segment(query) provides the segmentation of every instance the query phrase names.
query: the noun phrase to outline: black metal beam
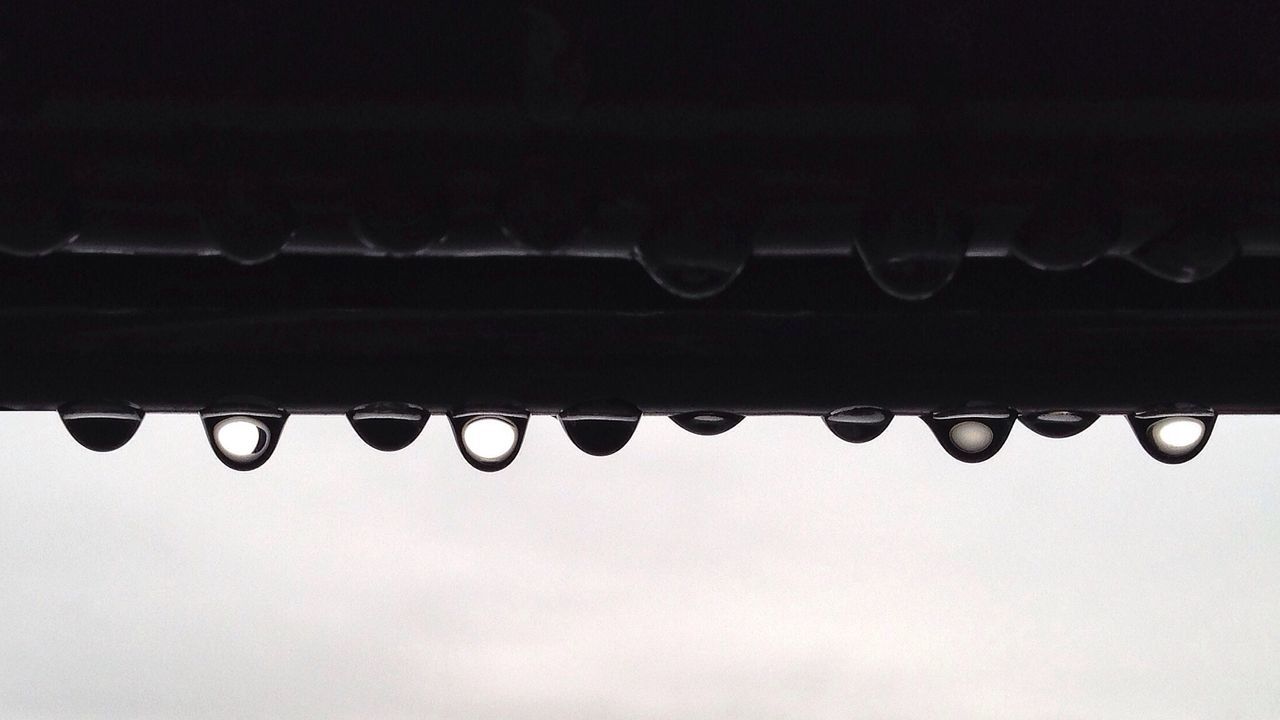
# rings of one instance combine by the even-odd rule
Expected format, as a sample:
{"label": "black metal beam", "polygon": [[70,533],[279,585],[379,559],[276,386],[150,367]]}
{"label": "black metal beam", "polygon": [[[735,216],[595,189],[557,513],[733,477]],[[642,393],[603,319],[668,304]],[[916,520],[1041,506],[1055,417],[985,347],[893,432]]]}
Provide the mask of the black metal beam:
{"label": "black metal beam", "polygon": [[1280,19],[1263,4],[1204,12],[1199,2],[1119,3],[1085,12],[1075,6],[1000,13],[953,3],[910,2],[801,11],[789,4],[641,3],[634,9],[552,0],[530,3],[428,3],[409,8],[341,3],[329,12],[268,1],[243,10],[192,3],[158,12],[33,9],[20,23],[0,17],[0,397],[0,405],[34,410],[115,398],[153,410],[197,410],[228,396],[258,395],[291,412],[341,412],[373,400],[399,400],[439,411],[482,400],[548,413],[597,398],[621,398],[652,414],[706,409],[817,414],[856,404],[915,414],[977,401],[1027,411],[1062,408],[1119,413],[1184,401],[1223,412],[1280,411],[1280,83]]}
{"label": "black metal beam", "polygon": [[1043,273],[1003,260],[972,260],[945,291],[927,303],[902,303],[879,293],[856,263],[797,259],[762,261],[723,295],[703,302],[680,301],[659,290],[633,264],[609,261],[284,259],[249,269],[216,260],[69,257],[0,261],[0,329],[8,346],[0,358],[0,405],[48,410],[70,401],[115,398],[150,410],[196,410],[227,396],[259,395],[292,412],[340,412],[376,400],[406,401],[439,411],[477,401],[502,401],[533,412],[554,413],[589,399],[619,398],[651,414],[713,409],[750,413],[824,414],[842,406],[869,405],[911,415],[977,401],[1029,411],[1062,408],[1124,413],[1171,402],[1191,402],[1223,412],[1280,411],[1280,264],[1259,261],[1234,267],[1206,283],[1184,287],[1156,280],[1126,265],[1103,262],[1074,274]]}

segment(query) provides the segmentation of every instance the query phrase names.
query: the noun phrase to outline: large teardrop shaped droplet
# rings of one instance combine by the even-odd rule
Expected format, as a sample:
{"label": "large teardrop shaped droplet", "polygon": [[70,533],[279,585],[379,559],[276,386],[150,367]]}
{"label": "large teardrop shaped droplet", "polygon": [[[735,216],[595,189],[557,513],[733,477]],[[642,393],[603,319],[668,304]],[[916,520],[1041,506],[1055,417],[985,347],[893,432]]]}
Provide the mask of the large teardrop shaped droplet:
{"label": "large teardrop shaped droplet", "polygon": [[748,232],[739,214],[728,203],[718,200],[705,200],[699,204],[682,206],[671,210],[639,239],[635,252],[639,262],[657,283],[673,294],[686,299],[704,299],[722,292],[741,274],[751,254]]}
{"label": "large teardrop shaped droplet", "polygon": [[632,405],[619,401],[607,401],[581,404],[559,414],[559,419],[567,435],[576,447],[592,456],[605,456],[613,454],[624,447],[632,437],[641,417],[640,411]]}
{"label": "large teardrop shaped droplet", "polygon": [[1017,415],[1011,410],[996,408],[966,408],[961,410],[937,412],[922,417],[944,449],[955,459],[968,463],[976,463],[990,459],[1000,450],[1007,439]]}
{"label": "large teardrop shaped droplet", "polygon": [[505,409],[466,409],[450,413],[448,417],[455,436],[455,441],[464,458],[472,467],[485,472],[494,472],[504,469],[513,462],[521,448],[529,417],[528,412]]}
{"label": "large teardrop shaped droplet", "polygon": [[1092,425],[1099,418],[1098,414],[1078,411],[1046,411],[1019,416],[1019,421],[1025,426],[1041,436],[1056,439],[1063,439],[1079,434]]}
{"label": "large teardrop shaped droplet", "polygon": [[59,414],[67,430],[77,442],[87,449],[97,452],[109,452],[122,447],[133,437],[142,421],[144,414],[140,408],[126,403],[72,403],[59,408]]}
{"label": "large teardrop shaped droplet", "polygon": [[961,264],[967,245],[967,230],[957,217],[937,207],[909,207],[890,210],[880,209],[867,213],[855,244],[870,276],[886,292],[895,297],[906,300],[922,300],[933,296],[950,281]]}
{"label": "large teardrop shaped droplet", "polygon": [[249,471],[259,468],[269,460],[278,445],[288,413],[283,410],[264,405],[229,403],[206,408],[199,414],[214,454],[226,467],[239,471]]}
{"label": "large teardrop shaped droplet", "polygon": [[1142,448],[1154,459],[1167,464],[1179,464],[1187,462],[1197,456],[1207,444],[1216,420],[1216,413],[1212,410],[1188,404],[1177,404],[1133,413],[1126,417]]}
{"label": "large teardrop shaped droplet", "polygon": [[1199,214],[1182,219],[1165,231],[1153,237],[1129,255],[1129,259],[1135,264],[1158,277],[1178,283],[1192,283],[1211,277],[1227,266],[1239,253],[1236,229],[1230,221],[1215,214]]}
{"label": "large teardrop shaped droplet", "polygon": [[736,426],[743,420],[744,416],[732,413],[713,411],[699,411],[678,414],[670,416],[672,421],[680,427],[694,434],[706,436],[713,436],[726,432]]}
{"label": "large teardrop shaped droplet", "polygon": [[347,412],[348,420],[359,437],[367,444],[375,449],[386,452],[398,451],[406,447],[419,437],[429,417],[430,413],[422,408],[408,403],[390,402],[377,402],[364,405]]}
{"label": "large teardrop shaped droplet", "polygon": [[869,407],[854,407],[835,411],[823,418],[826,425],[838,438],[851,443],[864,443],[879,437],[888,427],[893,417],[892,413],[882,409]]}

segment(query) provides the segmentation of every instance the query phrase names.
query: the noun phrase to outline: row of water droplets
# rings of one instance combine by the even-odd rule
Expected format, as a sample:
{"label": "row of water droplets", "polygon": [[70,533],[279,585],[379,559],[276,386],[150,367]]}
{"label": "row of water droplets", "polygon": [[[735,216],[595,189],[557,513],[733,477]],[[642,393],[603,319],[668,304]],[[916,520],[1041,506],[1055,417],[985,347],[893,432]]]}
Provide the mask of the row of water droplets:
{"label": "row of water droplets", "polygon": [[[976,406],[927,414],[922,417],[946,452],[960,461],[974,463],[992,458],[1004,444],[1016,420],[1038,434],[1052,438],[1067,438],[1082,432],[1097,420],[1098,414],[1073,411],[1049,411],[1022,415],[1007,408]],[[236,470],[254,470],[271,458],[289,413],[266,404],[230,403],[205,409],[199,414],[214,452],[226,466]],[[530,413],[498,406],[458,410],[447,414],[458,445],[469,465],[489,473],[509,466],[520,450]],[[1171,464],[1186,462],[1204,449],[1217,416],[1213,411],[1183,403],[1132,413],[1127,418],[1142,447],[1155,459]],[[642,412],[625,402],[611,401],[584,404],[557,415],[570,440],[582,451],[595,456],[610,456],[630,442]],[[124,403],[80,403],[63,406],[59,411],[66,428],[79,443],[92,450],[106,452],[120,448],[134,436],[145,414],[139,407]],[[408,403],[378,402],[352,409],[346,416],[361,439],[375,449],[391,452],[406,448],[420,435],[431,413]],[[838,410],[823,417],[827,426],[838,438],[851,443],[866,443],[884,433],[894,415],[880,408],[856,407]],[[670,417],[682,429],[708,437],[729,431],[744,419],[742,415],[715,410],[676,414]]]}

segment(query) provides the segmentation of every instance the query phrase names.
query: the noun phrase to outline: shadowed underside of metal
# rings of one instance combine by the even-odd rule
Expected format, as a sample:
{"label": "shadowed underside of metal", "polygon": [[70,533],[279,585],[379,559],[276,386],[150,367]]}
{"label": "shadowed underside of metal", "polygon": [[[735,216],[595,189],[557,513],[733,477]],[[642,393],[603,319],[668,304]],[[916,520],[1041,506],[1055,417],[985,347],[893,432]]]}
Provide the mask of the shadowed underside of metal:
{"label": "shadowed underside of metal", "polygon": [[[719,434],[745,414],[820,414],[837,436],[855,443],[875,438],[893,415],[923,415],[948,452],[970,462],[994,455],[1017,417],[1040,434],[1066,438],[1103,413],[1128,414],[1144,448],[1167,463],[1189,460],[1208,438],[1216,414],[1280,411],[1280,68],[1276,17],[1261,10],[1219,11],[1212,19],[1179,4],[1016,17],[929,3],[808,15],[788,6],[725,10],[649,4],[640,12],[557,3],[343,10],[322,15],[267,3],[253,9],[188,7],[163,16],[84,12],[3,24],[0,134],[0,406],[61,412],[80,442],[103,451],[125,443],[145,412],[200,412],[212,442],[240,433],[244,452],[218,455],[237,470],[263,464],[290,413],[346,413],[362,438],[382,450],[407,446],[433,412],[449,414],[466,458],[480,470],[498,470],[514,459],[529,413],[558,414],[576,446],[595,455],[620,449],[642,413],[670,415],[692,433]],[[485,424],[515,444],[487,455],[465,452],[464,438]]]}

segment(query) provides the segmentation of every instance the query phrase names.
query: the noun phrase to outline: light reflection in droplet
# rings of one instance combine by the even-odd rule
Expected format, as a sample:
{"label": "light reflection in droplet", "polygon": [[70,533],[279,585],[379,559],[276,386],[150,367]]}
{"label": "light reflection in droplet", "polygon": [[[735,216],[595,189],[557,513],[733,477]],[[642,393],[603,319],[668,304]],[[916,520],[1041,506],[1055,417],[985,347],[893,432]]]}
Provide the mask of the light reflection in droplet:
{"label": "light reflection in droplet", "polygon": [[466,451],[475,459],[485,462],[499,462],[509,457],[514,450],[518,439],[518,432],[514,424],[504,418],[487,416],[474,418],[466,423],[462,430],[462,441]]}
{"label": "light reflection in droplet", "polygon": [[980,422],[970,420],[958,423],[949,430],[949,437],[953,445],[960,450],[967,453],[974,454],[982,452],[990,446],[994,439],[994,434],[991,428]]}
{"label": "light reflection in droplet", "polygon": [[267,449],[270,437],[270,431],[260,420],[244,416],[233,416],[222,420],[214,427],[213,436],[219,450],[231,460],[244,462],[256,459]]}
{"label": "light reflection in droplet", "polygon": [[1191,417],[1168,417],[1157,421],[1150,427],[1150,435],[1157,448],[1163,453],[1173,456],[1184,455],[1196,449],[1203,439],[1205,432],[1205,426],[1202,420]]}

